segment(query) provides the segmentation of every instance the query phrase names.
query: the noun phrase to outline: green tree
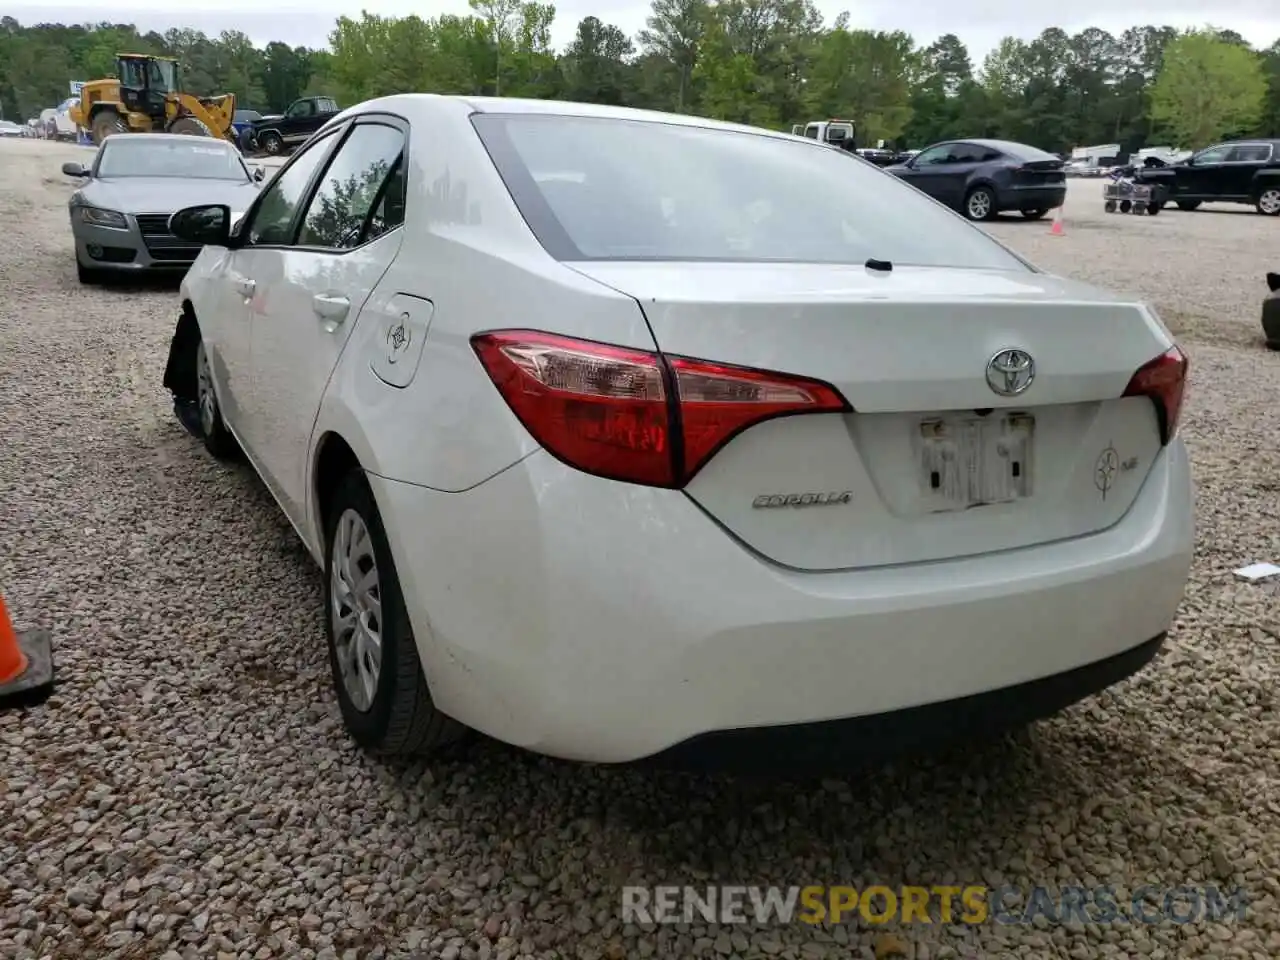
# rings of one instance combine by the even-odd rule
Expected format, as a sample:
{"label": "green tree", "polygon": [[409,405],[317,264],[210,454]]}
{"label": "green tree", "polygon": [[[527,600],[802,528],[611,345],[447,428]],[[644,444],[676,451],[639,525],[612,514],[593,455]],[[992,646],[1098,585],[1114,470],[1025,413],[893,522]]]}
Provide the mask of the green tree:
{"label": "green tree", "polygon": [[1189,147],[1199,148],[1226,136],[1248,133],[1261,118],[1267,94],[1267,83],[1259,56],[1249,48],[1222,38],[1214,30],[1188,30],[1165,46],[1161,68],[1151,93],[1151,117]]}

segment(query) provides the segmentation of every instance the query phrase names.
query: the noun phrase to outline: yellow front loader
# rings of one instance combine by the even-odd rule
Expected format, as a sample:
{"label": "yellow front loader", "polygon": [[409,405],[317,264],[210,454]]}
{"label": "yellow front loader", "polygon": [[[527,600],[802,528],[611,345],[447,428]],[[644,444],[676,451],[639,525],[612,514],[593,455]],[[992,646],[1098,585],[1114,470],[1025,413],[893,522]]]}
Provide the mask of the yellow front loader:
{"label": "yellow front loader", "polygon": [[133,132],[160,132],[215,137],[235,141],[233,122],[236,101],[233,93],[212,97],[198,97],[181,92],[178,61],[172,58],[137,54],[122,54],[117,57],[118,79],[112,78],[86,82],[81,89],[79,101],[69,112],[72,120],[89,133],[95,145],[111,134]]}

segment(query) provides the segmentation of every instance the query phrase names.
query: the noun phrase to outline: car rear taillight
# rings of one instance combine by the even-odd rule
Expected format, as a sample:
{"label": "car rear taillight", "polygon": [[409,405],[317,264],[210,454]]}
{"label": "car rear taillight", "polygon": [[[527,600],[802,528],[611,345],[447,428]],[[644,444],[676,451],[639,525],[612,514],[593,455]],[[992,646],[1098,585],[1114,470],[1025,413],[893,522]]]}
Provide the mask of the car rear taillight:
{"label": "car rear taillight", "polygon": [[1145,396],[1150,398],[1155,404],[1160,425],[1161,443],[1167,445],[1176,433],[1183,399],[1188,369],[1188,359],[1175,345],[1137,370],[1126,388],[1124,396]]}
{"label": "car rear taillight", "polygon": [[472,338],[473,349],[514,414],[539,444],[567,465],[598,476],[652,486],[680,487],[686,484],[718,449],[740,432],[767,419],[797,414],[848,411],[851,407],[833,386],[811,379],[602,344],[538,332],[516,330],[478,334]]}

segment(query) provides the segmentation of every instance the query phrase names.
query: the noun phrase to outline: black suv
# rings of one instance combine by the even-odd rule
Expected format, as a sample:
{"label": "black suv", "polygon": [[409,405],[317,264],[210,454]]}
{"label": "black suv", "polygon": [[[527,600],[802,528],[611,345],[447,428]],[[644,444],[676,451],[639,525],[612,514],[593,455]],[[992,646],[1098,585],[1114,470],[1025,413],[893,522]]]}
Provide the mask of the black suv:
{"label": "black suv", "polygon": [[1166,199],[1186,211],[1194,210],[1203,202],[1223,202],[1251,204],[1262,214],[1273,216],[1280,215],[1280,140],[1250,140],[1218,144],[1199,151],[1182,163],[1146,168],[1136,172],[1136,182],[1164,186]]}
{"label": "black suv", "polygon": [[260,151],[274,156],[283,154],[289,149],[300,145],[336,114],[340,112],[340,108],[335,100],[329,97],[319,96],[296,99],[282,115],[265,116],[253,122],[251,128],[244,133],[245,145],[251,151]]}

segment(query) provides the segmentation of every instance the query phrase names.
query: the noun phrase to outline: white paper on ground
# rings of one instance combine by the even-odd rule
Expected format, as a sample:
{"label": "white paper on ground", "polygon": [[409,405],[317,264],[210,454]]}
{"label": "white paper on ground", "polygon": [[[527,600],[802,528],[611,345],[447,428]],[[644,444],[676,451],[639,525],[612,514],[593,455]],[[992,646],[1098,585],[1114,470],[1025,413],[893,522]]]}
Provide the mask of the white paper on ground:
{"label": "white paper on ground", "polygon": [[1280,574],[1280,567],[1275,564],[1263,562],[1249,565],[1233,571],[1237,576],[1247,580],[1258,580]]}

